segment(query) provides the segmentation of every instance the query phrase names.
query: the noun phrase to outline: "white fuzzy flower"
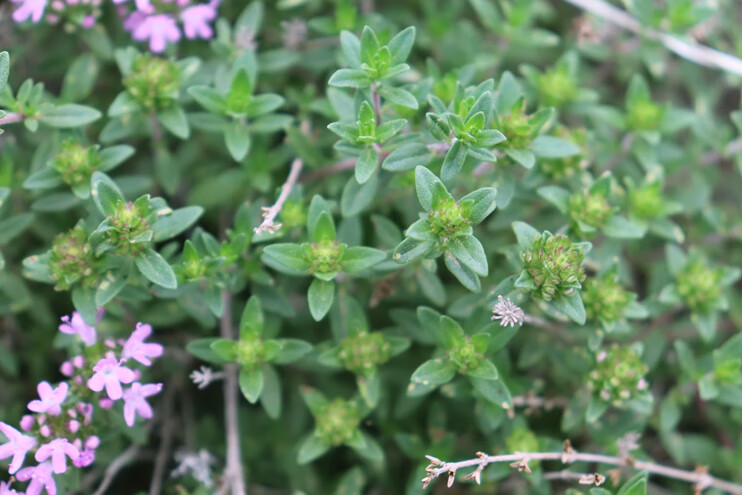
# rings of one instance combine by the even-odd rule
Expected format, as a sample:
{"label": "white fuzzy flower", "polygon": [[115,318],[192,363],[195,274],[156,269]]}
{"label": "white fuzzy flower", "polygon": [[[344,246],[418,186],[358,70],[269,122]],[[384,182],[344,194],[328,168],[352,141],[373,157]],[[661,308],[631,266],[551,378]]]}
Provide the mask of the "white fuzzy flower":
{"label": "white fuzzy flower", "polygon": [[494,314],[491,319],[493,320],[500,320],[500,326],[509,326],[514,327],[516,323],[522,326],[525,319],[525,313],[520,307],[511,302],[510,298],[504,299],[501,294],[498,297],[498,301],[495,305],[492,310]]}

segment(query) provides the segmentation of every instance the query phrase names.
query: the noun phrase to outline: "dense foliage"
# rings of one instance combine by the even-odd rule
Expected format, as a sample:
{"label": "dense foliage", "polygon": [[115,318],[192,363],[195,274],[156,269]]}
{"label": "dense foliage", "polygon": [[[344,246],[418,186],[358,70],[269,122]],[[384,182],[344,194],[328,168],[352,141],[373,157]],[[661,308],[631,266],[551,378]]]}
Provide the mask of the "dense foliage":
{"label": "dense foliage", "polygon": [[[623,0],[618,15],[592,16],[570,5],[616,14],[603,0],[292,0],[237,2],[210,0],[13,0],[0,7],[0,240],[0,467],[0,495],[27,494],[395,493],[460,493],[589,493],[593,495],[663,493],[742,493],[742,318],[740,284],[742,256],[742,134],[739,7],[734,0]],[[700,41],[729,54],[693,51]]]}

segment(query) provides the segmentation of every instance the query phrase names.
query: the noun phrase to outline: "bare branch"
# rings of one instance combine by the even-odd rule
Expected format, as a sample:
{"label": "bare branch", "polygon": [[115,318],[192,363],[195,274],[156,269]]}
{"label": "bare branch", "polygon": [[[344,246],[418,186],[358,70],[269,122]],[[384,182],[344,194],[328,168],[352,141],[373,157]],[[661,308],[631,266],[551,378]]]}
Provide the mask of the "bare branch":
{"label": "bare branch", "polygon": [[303,161],[297,157],[292,163],[288,177],[282,186],[279,196],[275,204],[270,207],[263,207],[263,222],[253,231],[257,234],[264,232],[273,233],[281,228],[281,224],[275,224],[274,221],[276,217],[280,212],[292,189],[296,183],[303,167]]}

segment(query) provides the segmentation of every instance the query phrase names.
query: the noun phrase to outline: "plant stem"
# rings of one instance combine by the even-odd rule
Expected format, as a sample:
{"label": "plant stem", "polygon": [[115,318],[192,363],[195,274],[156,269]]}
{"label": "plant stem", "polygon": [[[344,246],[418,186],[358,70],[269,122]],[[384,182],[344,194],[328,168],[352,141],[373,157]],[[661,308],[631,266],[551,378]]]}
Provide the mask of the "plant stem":
{"label": "plant stem", "polygon": [[18,113],[7,113],[6,115],[0,118],[0,125],[2,125],[22,122],[26,117],[25,115]]}
{"label": "plant stem", "polygon": [[382,121],[381,112],[381,101],[380,96],[377,90],[380,84],[378,81],[371,84],[370,89],[370,94],[376,120],[376,124],[377,126],[381,125]]}
{"label": "plant stem", "polygon": [[282,186],[281,191],[277,200],[272,207],[264,208],[263,219],[262,223],[253,231],[256,233],[267,232],[272,233],[281,228],[281,224],[274,224],[274,220],[281,210],[291,191],[298,179],[303,166],[303,162],[300,158],[296,158],[292,163],[288,177]]}
{"label": "plant stem", "polygon": [[[227,456],[225,473],[232,495],[246,495],[240,448],[240,439],[238,415],[238,383],[237,366],[228,364],[225,368],[224,393],[224,403],[226,430],[226,436]],[[234,340],[234,332],[232,326],[232,304],[231,293],[227,290],[222,290],[223,312],[220,322],[220,334],[222,338]]]}

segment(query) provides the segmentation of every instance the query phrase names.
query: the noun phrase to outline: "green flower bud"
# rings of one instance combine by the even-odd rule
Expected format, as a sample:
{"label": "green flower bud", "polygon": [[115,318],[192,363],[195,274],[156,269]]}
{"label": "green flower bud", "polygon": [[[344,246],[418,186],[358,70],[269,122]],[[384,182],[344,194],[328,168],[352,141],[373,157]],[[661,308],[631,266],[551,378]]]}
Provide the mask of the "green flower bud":
{"label": "green flower bud", "polygon": [[608,323],[615,323],[621,319],[624,310],[632,300],[632,294],[624,289],[619,282],[617,274],[615,270],[611,270],[600,278],[592,278],[588,279],[581,293],[586,313],[588,319],[595,321],[599,320]]}
{"label": "green flower bud", "polygon": [[95,262],[91,247],[87,241],[87,234],[82,227],[78,226],[67,232],[57,235],[52,245],[49,266],[52,278],[56,283],[55,290],[68,290],[73,283],[80,282],[86,287],[93,287],[96,281],[93,276]]}
{"label": "green flower bud", "polygon": [[713,373],[713,377],[716,382],[723,385],[730,385],[738,383],[742,374],[742,359],[731,359],[714,365]]}
{"label": "green flower bud", "polygon": [[711,268],[706,260],[694,255],[676,276],[677,292],[692,311],[703,314],[707,314],[714,311],[722,295],[722,286],[723,270],[719,268]]}
{"label": "green flower bud", "polygon": [[307,217],[305,209],[300,201],[287,201],[284,205],[282,211],[281,209],[280,217],[282,225],[288,229],[306,225]]}
{"label": "green flower bud", "polygon": [[148,245],[152,238],[153,233],[150,221],[150,217],[153,210],[149,203],[148,198],[144,197],[134,202],[121,202],[117,205],[116,212],[108,218],[112,228],[105,231],[107,240],[111,244],[116,247],[117,253],[121,255],[129,255],[138,253]]}
{"label": "green flower bud", "polygon": [[571,228],[582,235],[586,234],[581,228],[580,223],[598,229],[602,228],[613,213],[614,209],[608,202],[605,196],[598,194],[594,194],[587,192],[579,192],[570,196],[568,204],[568,208]]}
{"label": "green flower bud", "polygon": [[458,77],[453,73],[448,72],[433,83],[433,93],[441,99],[446,102],[453,100],[456,94]]}
{"label": "green flower bud", "polygon": [[380,332],[366,333],[364,332],[348,338],[344,339],[341,344],[341,349],[339,353],[339,357],[342,361],[348,370],[358,375],[364,375],[374,371],[380,365],[384,363],[389,359],[391,348],[389,343],[385,341],[384,337]]}
{"label": "green flower bud", "polygon": [[440,237],[445,238],[451,237],[468,229],[471,225],[471,221],[465,215],[468,213],[466,208],[461,205],[453,199],[449,199],[440,208],[427,212],[434,234]]}
{"label": "green flower bud", "polygon": [[649,101],[640,101],[628,109],[627,122],[627,128],[638,131],[647,131],[656,130],[660,125],[664,114],[664,110],[661,106]]}
{"label": "green flower bud", "polygon": [[333,446],[337,446],[345,443],[351,440],[360,423],[361,418],[361,414],[359,409],[355,403],[341,399],[336,399],[323,405],[316,417],[316,433],[326,442]]}
{"label": "green flower bud", "polygon": [[99,155],[97,146],[86,147],[75,141],[67,140],[62,143],[61,150],[53,158],[51,162],[52,168],[59,172],[64,182],[72,186],[89,183],[91,175],[99,167],[101,159]]}
{"label": "green flower bud", "polygon": [[500,130],[508,139],[501,144],[514,149],[526,149],[531,143],[533,139],[530,123],[532,116],[525,114],[525,101],[522,106],[512,109],[511,113],[502,118],[500,124]]}
{"label": "green flower bud", "polygon": [[364,101],[360,107],[358,120],[356,123],[359,130],[359,135],[357,139],[357,143],[371,143],[376,141],[376,119],[373,108],[368,102]]}
{"label": "green flower bud", "polygon": [[537,287],[533,292],[534,296],[549,301],[558,294],[569,294],[572,290],[581,288],[580,284],[585,278],[584,269],[582,265],[584,258],[583,248],[569,240],[566,236],[560,234],[554,235],[546,231],[534,240],[532,245],[520,254],[524,264],[524,268],[531,277]]}
{"label": "green flower bud", "polygon": [[[537,166],[539,170],[553,180],[560,180],[574,175],[587,166],[587,162],[584,157],[583,153],[559,159],[541,159],[537,160]],[[583,150],[587,142],[587,133],[586,129],[582,128],[571,130],[563,126],[557,128],[556,135],[576,144]]]}
{"label": "green flower bud", "polygon": [[634,347],[614,345],[609,349],[599,352],[596,358],[596,364],[593,370],[589,373],[587,383],[594,396],[616,407],[623,408],[627,402],[642,395],[649,385],[644,378],[648,371],[646,364],[642,361],[638,352]]}
{"label": "green flower bud", "polygon": [[266,349],[265,343],[256,335],[250,334],[240,338],[240,340],[236,342],[236,360],[242,367],[253,368],[257,367],[258,365],[267,360]]}
{"label": "green flower bud", "polygon": [[470,337],[466,335],[465,339],[454,348],[448,351],[448,357],[455,365],[459,373],[465,374],[471,369],[477,368],[481,363],[484,358],[483,354],[477,352],[474,346],[471,342]]}
{"label": "green flower bud", "polygon": [[154,111],[166,109],[172,104],[173,100],[177,98],[180,86],[180,72],[178,68],[173,62],[147,54],[142,54],[135,59],[131,73],[124,79],[123,83],[133,98],[145,109],[149,111]]}
{"label": "green flower bud", "polygon": [[336,240],[331,241],[326,241],[319,243],[305,243],[303,246],[306,257],[311,265],[310,269],[310,273],[315,274],[326,275],[335,274],[340,271],[339,263],[345,250],[345,245]]}
{"label": "green flower bud", "polygon": [[664,205],[665,201],[662,195],[662,186],[660,182],[652,182],[635,189],[631,189],[629,193],[629,202],[631,212],[637,217],[641,219],[650,219],[659,217],[664,210]]}
{"label": "green flower bud", "polygon": [[539,93],[541,103],[547,107],[551,106],[559,108],[573,100],[577,97],[578,88],[576,83],[569,74],[567,67],[556,67],[538,76],[537,89]]}

